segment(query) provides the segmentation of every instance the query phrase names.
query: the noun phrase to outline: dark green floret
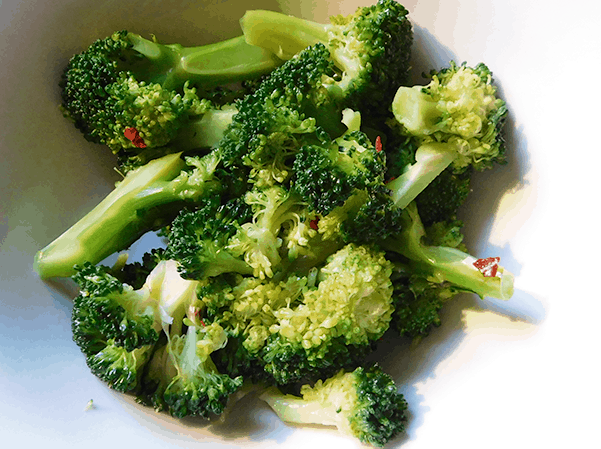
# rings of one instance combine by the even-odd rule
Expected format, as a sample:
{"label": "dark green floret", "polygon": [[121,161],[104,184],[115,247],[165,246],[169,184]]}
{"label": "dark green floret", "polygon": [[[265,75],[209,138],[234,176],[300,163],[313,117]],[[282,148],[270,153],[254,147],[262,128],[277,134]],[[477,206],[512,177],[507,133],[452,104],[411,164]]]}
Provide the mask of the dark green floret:
{"label": "dark green floret", "polygon": [[341,371],[324,381],[319,381],[314,385],[302,385],[299,396],[288,394],[284,394],[275,388],[268,389],[260,396],[276,413],[282,420],[297,424],[315,424],[329,426],[336,426],[341,433],[355,438],[364,443],[379,447],[383,446],[405,429],[407,404],[402,394],[398,390],[392,378],[377,365],[366,368],[361,367],[349,372]]}
{"label": "dark green floret", "polygon": [[251,180],[261,186],[266,186],[284,182],[291,176],[291,164],[294,155],[303,145],[330,140],[325,131],[338,135],[344,133],[344,127],[338,118],[339,111],[332,117],[329,113],[329,100],[321,91],[321,80],[331,69],[328,52],[323,45],[318,45],[302,52],[275,70],[259,85],[255,91],[236,104],[238,112],[233,118],[231,126],[226,130],[223,138],[219,144],[226,166],[241,165],[249,168]]}
{"label": "dark green floret", "polygon": [[[159,341],[163,329],[169,328],[169,322],[175,317],[181,317],[189,303],[193,300],[196,287],[192,282],[181,279],[177,273],[177,266],[171,261],[160,261],[148,275],[143,286],[138,289],[123,283],[109,273],[108,268],[87,263],[76,267],[76,273],[73,277],[81,289],[81,293],[74,301],[72,316],[72,326],[73,338],[82,351],[93,374],[118,391],[136,391],[140,389],[144,368]],[[181,329],[181,324],[175,323],[173,330]]]}
{"label": "dark green floret", "polygon": [[413,37],[412,28],[407,16],[409,12],[395,0],[381,0],[371,6],[358,8],[354,13],[347,16],[332,16],[327,25],[271,11],[259,10],[247,11],[241,20],[243,31],[248,43],[259,46],[272,52],[282,59],[289,59],[304,49],[319,43],[326,47],[335,66],[335,73],[324,80],[323,85],[329,96],[340,104],[340,109],[348,107],[361,111],[374,118],[386,110],[382,105],[389,105],[398,87],[406,83],[410,68],[410,55]]}
{"label": "dark green floret", "polygon": [[179,270],[183,277],[189,279],[202,279],[226,273],[252,274],[253,270],[240,255],[228,250],[229,241],[241,228],[242,224],[251,220],[253,210],[243,201],[237,198],[222,204],[221,195],[213,195],[208,197],[195,209],[182,211],[171,224],[167,252],[169,257],[178,261],[180,265]]}
{"label": "dark green floret", "polygon": [[385,159],[383,153],[378,153],[373,145],[365,134],[357,129],[346,133],[341,137],[326,145],[310,145],[302,147],[296,156],[293,167],[294,173],[293,184],[294,188],[316,213],[325,215],[344,203],[356,190],[361,190],[376,186],[383,183],[385,170]]}

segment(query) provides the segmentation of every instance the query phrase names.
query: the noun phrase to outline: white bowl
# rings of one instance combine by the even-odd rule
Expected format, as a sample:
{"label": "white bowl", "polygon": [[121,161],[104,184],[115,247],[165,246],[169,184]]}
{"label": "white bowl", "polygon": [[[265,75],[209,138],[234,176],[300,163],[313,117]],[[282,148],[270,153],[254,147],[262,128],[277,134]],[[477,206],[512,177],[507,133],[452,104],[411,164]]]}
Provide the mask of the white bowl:
{"label": "white bowl", "polygon": [[[596,206],[601,155],[597,134],[601,40],[598,33],[601,4],[586,1],[406,0],[415,28],[414,65],[415,80],[422,71],[445,66],[450,60],[486,63],[493,71],[502,96],[509,104],[508,164],[492,174],[477,177],[472,197],[463,211],[469,252],[479,256],[501,256],[503,265],[516,275],[515,296],[507,302],[464,296],[446,307],[442,325],[420,344],[384,348],[379,354],[409,402],[410,416],[406,433],[392,442],[389,447],[417,448],[450,447],[479,448],[594,447],[599,397],[597,362],[599,336],[595,330],[601,310],[597,270],[599,243]],[[108,389],[90,373],[78,348],[71,340],[70,321],[71,300],[77,292],[69,281],[41,282],[32,270],[33,255],[93,207],[112,187],[118,176],[112,169],[113,159],[103,148],[88,143],[59,112],[58,78],[69,57],[97,39],[124,28],[168,42],[205,43],[238,35],[238,18],[249,8],[273,9],[320,21],[371,2],[352,0],[329,3],[280,1],[66,1],[0,1],[0,293],[0,431],[3,447],[142,447],[146,448],[247,447],[358,447],[356,442],[340,437],[334,429],[313,427],[302,429],[280,423],[266,406],[251,398],[242,402],[225,426],[208,426],[196,420],[179,421],[137,405],[129,398]],[[85,410],[91,398],[95,408]]]}

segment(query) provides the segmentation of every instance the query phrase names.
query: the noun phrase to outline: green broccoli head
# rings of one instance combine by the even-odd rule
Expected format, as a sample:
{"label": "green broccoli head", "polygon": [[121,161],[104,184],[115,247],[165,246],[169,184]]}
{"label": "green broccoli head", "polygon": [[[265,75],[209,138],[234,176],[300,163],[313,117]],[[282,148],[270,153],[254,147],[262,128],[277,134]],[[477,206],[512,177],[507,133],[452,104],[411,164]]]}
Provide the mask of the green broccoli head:
{"label": "green broccoli head", "polygon": [[72,315],[72,327],[74,340],[86,356],[99,352],[110,341],[115,345],[129,351],[156,343],[161,328],[155,312],[158,304],[156,298],[152,296],[147,288],[136,290],[109,274],[109,267],[95,266],[89,263],[76,267],[77,271],[73,278],[79,286],[81,292],[74,301],[74,307]]}
{"label": "green broccoli head", "polygon": [[[224,156],[225,166],[243,166],[248,168],[250,179],[259,187],[266,187],[287,181],[292,173],[291,163],[293,155],[304,145],[310,143],[318,143],[325,139],[329,140],[314,113],[318,110],[313,105],[324,106],[324,102],[327,98],[320,91],[321,79],[331,68],[327,50],[321,45],[303,52],[269,74],[253,92],[237,103],[238,113],[233,117],[231,126],[226,130],[219,146]],[[336,120],[335,127],[336,131],[344,127],[340,122]],[[327,117],[327,122],[332,120],[323,113],[320,117]]]}
{"label": "green broccoli head", "polygon": [[242,386],[242,377],[233,378],[226,374],[220,374],[211,358],[211,354],[227,345],[227,334],[219,324],[214,323],[205,326],[190,325],[185,334],[172,336],[166,344],[155,353],[144,378],[145,387],[139,398],[141,402],[153,404],[157,410],[166,410],[173,416],[179,418],[190,416],[199,416],[205,418],[210,418],[223,412],[230,396]]}
{"label": "green broccoli head", "polygon": [[406,419],[407,402],[398,390],[392,378],[377,365],[366,368],[359,367],[349,372],[343,370],[324,381],[318,381],[313,385],[303,385],[299,396],[281,393],[278,389],[271,387],[259,397],[269,405],[283,421],[299,424],[316,424],[336,427],[341,433],[355,438],[364,443],[379,447],[383,446],[398,434],[404,431]]}
{"label": "green broccoli head", "polygon": [[105,382],[112,388],[122,392],[135,390],[139,385],[144,365],[148,360],[158,339],[161,328],[157,313],[157,299],[150,294],[148,287],[137,291],[108,274],[108,268],[87,263],[77,267],[77,272],[73,278],[79,285],[81,292],[75,299],[72,314],[72,332],[74,340],[86,357],[86,361],[92,373]]}
{"label": "green broccoli head", "polygon": [[147,277],[143,286],[135,291],[132,286],[123,283],[109,273],[109,268],[88,263],[76,267],[76,274],[72,277],[80,285],[81,293],[75,300],[72,315],[72,331],[74,340],[86,357],[86,361],[92,372],[111,387],[120,391],[134,391],[140,388],[143,371],[164,331],[177,334],[181,328],[181,320],[188,306],[195,298],[196,284],[181,278],[177,271],[177,265],[174,261],[162,260],[152,270]]}
{"label": "green broccoli head", "polygon": [[290,59],[307,47],[322,44],[329,51],[336,70],[334,74],[323,79],[323,85],[330,96],[338,101],[342,106],[373,111],[369,115],[385,115],[386,108],[398,87],[407,81],[410,65],[409,61],[412,42],[412,28],[407,16],[408,12],[403,6],[393,0],[381,0],[372,6],[359,8],[351,15],[330,17],[330,24],[322,24],[270,11],[257,10],[246,12],[241,21],[244,34],[248,42],[274,52],[282,59]]}
{"label": "green broccoli head", "polygon": [[269,328],[271,335],[260,355],[265,364],[265,369],[281,384],[306,379],[316,380],[336,367],[353,365],[373,349],[373,343],[383,336],[389,325],[393,311],[391,274],[392,266],[384,257],[383,253],[370,247],[349,244],[328,258],[327,263],[320,269],[316,279],[317,285],[304,291],[297,301],[273,310],[274,324]]}
{"label": "green broccoli head", "polygon": [[179,262],[179,268],[182,276],[188,279],[201,279],[230,272],[244,274],[252,274],[253,270],[238,254],[229,250],[229,241],[241,229],[241,225],[249,221],[252,216],[252,210],[245,202],[237,198],[223,203],[220,195],[213,195],[206,198],[196,209],[182,210],[171,224],[168,239],[167,253],[169,257]]}
{"label": "green broccoli head", "polygon": [[395,117],[404,127],[407,133],[421,138],[422,144],[430,142],[447,143],[449,150],[455,150],[452,165],[457,173],[469,167],[479,170],[490,168],[494,162],[503,162],[505,150],[502,129],[507,112],[505,102],[497,96],[497,90],[493,83],[492,73],[488,67],[481,63],[472,68],[465,64],[459,65],[451,62],[450,67],[430,73],[431,82],[426,86],[400,87],[392,105]]}
{"label": "green broccoli head", "polygon": [[382,184],[384,180],[384,174],[386,170],[385,159],[383,152],[377,150],[365,134],[358,130],[350,130],[327,145],[310,145],[302,147],[296,156],[294,162],[294,173],[293,184],[294,188],[316,213],[326,215],[338,206],[342,206],[347,199],[357,190],[367,189]]}

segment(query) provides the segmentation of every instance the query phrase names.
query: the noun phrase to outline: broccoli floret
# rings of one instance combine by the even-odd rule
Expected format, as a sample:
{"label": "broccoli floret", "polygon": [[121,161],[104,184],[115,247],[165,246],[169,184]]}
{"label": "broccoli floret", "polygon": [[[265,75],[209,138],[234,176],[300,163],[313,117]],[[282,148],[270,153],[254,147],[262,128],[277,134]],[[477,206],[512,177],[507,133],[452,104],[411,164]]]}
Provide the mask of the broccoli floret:
{"label": "broccoli floret", "polygon": [[331,97],[341,104],[341,108],[348,107],[366,112],[366,116],[374,117],[386,115],[388,106],[397,89],[407,81],[410,67],[410,54],[413,37],[407,10],[394,0],[381,0],[372,6],[359,8],[351,15],[330,17],[330,24],[322,24],[272,11],[258,10],[247,11],[241,20],[242,28],[248,43],[270,50],[282,59],[289,59],[307,47],[322,44],[327,48],[336,67],[335,73],[323,79],[323,86]]}
{"label": "broccoli floret", "polygon": [[196,287],[194,283],[179,278],[174,261],[161,261],[152,271],[147,278],[145,284],[138,290],[110,275],[107,267],[97,266],[87,263],[76,267],[76,273],[73,277],[82,291],[75,299],[72,315],[72,326],[73,338],[86,357],[86,361],[92,372],[111,387],[119,391],[133,391],[139,388],[144,366],[148,362],[163,329],[168,329],[174,317],[184,313],[187,303],[193,301]]}
{"label": "broccoli floret", "polygon": [[252,210],[245,202],[238,198],[233,199],[222,204],[222,197],[218,195],[212,195],[203,200],[196,209],[181,211],[171,224],[168,239],[167,253],[169,257],[179,262],[180,272],[184,278],[200,280],[212,276],[218,276],[223,273],[237,273],[249,275],[253,273],[253,269],[239,254],[229,248],[230,240],[241,229],[241,225],[249,221],[252,217]]}
{"label": "broccoli floret", "polygon": [[[354,127],[348,120],[343,120],[349,127],[348,131],[340,137],[325,145],[308,145],[301,148],[295,158],[294,165],[293,187],[315,212],[325,215],[344,203],[356,190],[362,190],[383,184],[386,169],[385,158],[383,152],[378,152],[365,133],[359,131],[360,118]],[[346,110],[346,115],[352,116],[356,114],[351,110]]]}
{"label": "broccoli floret", "polygon": [[399,254],[410,260],[411,270],[432,282],[438,283],[447,282],[459,289],[475,293],[482,298],[489,297],[504,299],[509,299],[513,293],[513,275],[500,265],[495,276],[486,276],[475,264],[477,259],[455,247],[435,246],[428,244],[426,231],[420,219],[416,205],[413,201],[403,211],[400,222],[400,232],[380,243],[383,249]]}
{"label": "broccoli floret", "polygon": [[[244,200],[252,209],[253,214],[251,220],[241,225],[239,231],[230,239],[229,247],[232,252],[242,255],[245,262],[253,268],[253,275],[259,278],[272,277],[279,267],[281,262],[289,258],[285,254],[288,249],[283,243],[282,236],[290,223],[294,227],[300,220],[299,215],[304,213],[306,206],[296,194],[279,185],[275,185],[264,189],[254,188],[245,193]],[[301,244],[302,242],[299,238],[296,243]],[[299,248],[294,248],[296,254]]]}
{"label": "broccoli floret", "polygon": [[431,82],[426,86],[400,87],[394,97],[392,108],[395,118],[403,127],[406,134],[417,139],[418,145],[415,155],[415,163],[409,165],[401,175],[386,185],[393,191],[392,196],[396,205],[402,209],[412,201],[444,170],[450,166],[454,173],[461,173],[468,169],[483,170],[492,167],[494,163],[504,163],[505,148],[502,130],[508,110],[504,101],[497,97],[496,89],[493,85],[492,72],[482,63],[471,69],[466,64],[458,65],[451,63],[450,67],[430,74]]}
{"label": "broccoli floret", "polygon": [[140,289],[145,283],[147,278],[152,271],[158,264],[161,260],[167,260],[164,249],[160,248],[156,248],[144,254],[141,262],[126,263],[128,255],[125,253],[124,265],[117,264],[110,269],[110,274],[124,284],[127,284],[131,286],[135,289]]}
{"label": "broccoli floret", "polygon": [[415,202],[419,211],[420,217],[424,225],[428,227],[436,223],[454,221],[460,207],[465,201],[471,190],[471,170],[467,170],[461,173],[455,173],[452,167],[448,167],[438,176],[415,198]]}
{"label": "broccoli floret", "polygon": [[179,153],[171,154],[155,160],[127,174],[123,180],[119,182],[114,190],[91,211],[46,247],[37,253],[34,266],[40,277],[70,276],[74,273],[73,266],[87,262],[96,264],[113,253],[127,248],[146,232],[158,229],[171,222],[186,203],[197,201],[212,192],[223,189],[230,182],[227,174],[220,171],[221,181],[214,177],[220,162],[219,152],[214,151],[205,156],[181,158]]}
{"label": "broccoli floret", "polygon": [[260,356],[265,364],[265,370],[273,376],[277,383],[284,384],[298,381],[302,379],[313,381],[326,375],[333,374],[329,370],[355,364],[373,349],[373,345],[388,329],[393,311],[392,298],[393,287],[390,278],[393,266],[384,258],[383,253],[370,247],[349,244],[328,258],[327,263],[318,271],[317,286],[305,290],[297,302],[272,310],[276,322],[270,328],[271,335]]}
{"label": "broccoli floret", "polygon": [[377,365],[366,368],[360,367],[351,372],[341,371],[325,381],[318,381],[314,386],[302,385],[301,396],[281,393],[277,388],[272,387],[263,392],[260,398],[268,404],[283,421],[299,424],[316,424],[328,426],[336,426],[341,433],[358,439],[362,442],[379,447],[383,446],[398,434],[404,431],[406,419],[407,402],[398,390],[392,378]]}
{"label": "broccoli floret", "polygon": [[320,216],[317,225],[317,230],[322,239],[328,242],[340,241],[344,243],[354,242],[364,244],[377,244],[399,231],[399,218],[401,214],[401,210],[395,207],[390,196],[390,192],[383,184],[367,189],[355,191],[342,206],[337,207],[325,216]]}
{"label": "broccoli floret", "polygon": [[179,418],[190,416],[199,416],[205,418],[210,418],[223,412],[230,396],[242,387],[242,377],[231,377],[218,371],[210,355],[227,344],[227,334],[219,324],[213,323],[205,326],[190,325],[184,335],[175,335],[170,338],[166,345],[156,352],[144,378],[145,385],[143,393],[137,398],[142,402],[154,405],[157,410],[166,409],[173,416]]}
{"label": "broccoli floret", "polygon": [[287,181],[291,174],[293,157],[303,145],[331,140],[327,133],[340,136],[344,131],[344,127],[337,117],[324,112],[317,113],[319,107],[325,106],[326,100],[320,92],[321,78],[330,70],[331,64],[327,50],[321,45],[304,51],[275,70],[261,82],[255,91],[236,104],[238,111],[218,145],[223,154],[225,166],[244,166],[249,170],[248,178],[259,187],[266,187]]}
{"label": "broccoli floret", "polygon": [[394,287],[394,311],[391,325],[400,335],[413,338],[420,338],[428,335],[431,328],[441,325],[439,313],[445,303],[455,297],[462,290],[447,282],[435,283],[428,280],[412,271],[410,264],[395,263],[392,279]]}
{"label": "broccoli floret", "polygon": [[[274,69],[282,62],[268,51],[248,44],[242,36],[214,44],[196,47],[184,47],[178,44],[163,44],[143,38],[135,33],[120,31],[107,38],[96,41],[83,52],[72,57],[65,70],[61,82],[63,112],[90,141],[108,145],[115,153],[125,149],[129,155],[137,151],[137,145],[125,136],[125,129],[136,128],[146,147],[161,147],[177,141],[180,149],[210,146],[215,140],[215,133],[219,134],[231,119],[232,108],[222,109],[206,98],[212,95],[202,93],[222,85],[259,76]],[[211,129],[211,135],[204,132]]]}

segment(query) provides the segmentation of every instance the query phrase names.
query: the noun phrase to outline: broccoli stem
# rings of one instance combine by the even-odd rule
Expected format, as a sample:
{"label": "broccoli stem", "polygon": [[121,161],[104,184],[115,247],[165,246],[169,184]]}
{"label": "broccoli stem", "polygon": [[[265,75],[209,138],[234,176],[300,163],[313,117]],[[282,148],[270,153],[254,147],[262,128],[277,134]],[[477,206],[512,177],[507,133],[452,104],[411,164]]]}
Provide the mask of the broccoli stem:
{"label": "broccoli stem", "polygon": [[303,398],[289,394],[283,394],[275,387],[270,387],[261,394],[260,399],[266,402],[272,408],[279,418],[287,422],[299,424],[316,424],[328,426],[336,426],[340,421],[339,412],[333,407],[326,407],[318,401],[310,401]]}
{"label": "broccoli stem", "polygon": [[54,277],[66,277],[74,274],[74,265],[89,262],[96,264],[115,252],[128,247],[146,232],[164,226],[169,218],[170,207],[165,208],[166,203],[174,203],[178,205],[185,199],[179,195],[186,187],[185,179],[178,177],[187,164],[181,159],[181,153],[174,153],[152,161],[141,167],[128,173],[115,189],[90,212],[46,247],[36,254],[34,268],[42,279]]}
{"label": "broccoli stem", "polygon": [[386,186],[392,191],[391,196],[396,207],[403,209],[410,203],[438,176],[452,163],[455,158],[456,154],[450,144],[433,142],[421,145],[417,150],[415,156],[417,161],[407,168],[405,172],[400,176],[387,183]]}
{"label": "broccoli stem", "polygon": [[128,33],[127,38],[135,51],[145,56],[146,60],[139,68],[134,67],[132,71],[139,79],[160,84],[166,89],[174,90],[182,87],[187,82],[194,84],[198,83],[204,89],[210,89],[217,86],[257,77],[270,72],[282,63],[273,53],[265,49],[247,43],[244,36],[240,36],[212,44],[190,47],[185,47],[179,44],[161,44],[151,41],[133,33]]}
{"label": "broccoli stem", "polygon": [[185,126],[179,129],[177,136],[169,143],[182,151],[192,150],[199,148],[212,148],[216,146],[223,136],[227,128],[231,123],[233,118],[238,111],[234,108],[228,109],[211,109],[205,112],[201,118],[188,122]]}
{"label": "broccoli stem", "polygon": [[305,48],[320,42],[328,42],[328,25],[318,23],[272,11],[260,10],[248,10],[240,20],[244,35],[248,44],[263,48],[272,52],[279,58],[286,60],[290,59]]}
{"label": "broccoli stem", "polygon": [[412,269],[419,271],[431,278],[436,282],[442,282],[447,281],[464,290],[472,292],[482,297],[491,297],[506,300],[510,299],[513,293],[513,274],[499,266],[497,277],[487,277],[477,268],[473,264],[477,259],[455,248],[425,245],[422,240],[425,235],[425,231],[419,217],[415,203],[411,203],[404,211],[401,222],[402,231],[394,237],[386,240],[382,245],[386,250],[396,252],[410,259]]}

